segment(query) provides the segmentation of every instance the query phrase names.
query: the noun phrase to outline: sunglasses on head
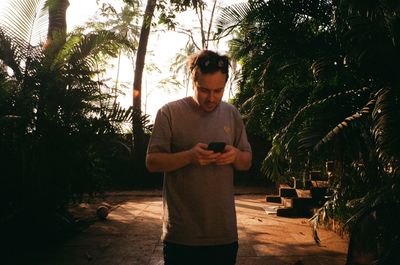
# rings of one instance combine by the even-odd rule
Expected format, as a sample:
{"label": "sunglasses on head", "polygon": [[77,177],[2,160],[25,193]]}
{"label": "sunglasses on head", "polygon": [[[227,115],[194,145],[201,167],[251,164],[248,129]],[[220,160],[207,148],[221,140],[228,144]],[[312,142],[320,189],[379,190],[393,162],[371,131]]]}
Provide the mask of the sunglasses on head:
{"label": "sunglasses on head", "polygon": [[203,56],[205,57],[197,57],[191,68],[191,71],[197,67],[200,69],[202,73],[210,73],[215,72],[219,70],[224,73],[228,73],[229,63],[228,58],[225,56],[221,56],[209,57]]}

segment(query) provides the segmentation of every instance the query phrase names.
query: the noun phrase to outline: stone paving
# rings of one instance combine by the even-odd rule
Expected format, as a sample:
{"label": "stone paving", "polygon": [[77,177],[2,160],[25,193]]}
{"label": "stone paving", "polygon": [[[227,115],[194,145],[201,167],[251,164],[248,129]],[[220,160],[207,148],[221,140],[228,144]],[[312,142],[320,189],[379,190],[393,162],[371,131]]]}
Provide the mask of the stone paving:
{"label": "stone paving", "polygon": [[[116,205],[106,219],[102,221],[98,220],[81,233],[71,239],[41,260],[36,264],[49,265],[86,265],[90,264],[101,265],[162,265],[162,245],[160,241],[161,227],[161,216],[162,200],[160,195],[135,194],[130,196]],[[235,196],[238,221],[239,237],[239,248],[237,265],[292,265],[296,264],[313,265],[344,265],[347,248],[347,240],[330,231],[320,229],[321,247],[315,244],[312,237],[312,230],[306,218],[283,218],[266,212],[264,207],[270,205],[265,202],[265,194],[243,194]]]}

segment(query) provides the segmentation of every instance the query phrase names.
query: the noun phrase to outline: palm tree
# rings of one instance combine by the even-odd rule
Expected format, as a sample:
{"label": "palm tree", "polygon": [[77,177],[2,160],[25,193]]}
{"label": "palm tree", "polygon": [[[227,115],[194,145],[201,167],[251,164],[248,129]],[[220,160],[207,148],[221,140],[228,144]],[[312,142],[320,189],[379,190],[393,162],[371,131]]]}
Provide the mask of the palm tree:
{"label": "palm tree", "polygon": [[264,162],[264,173],[270,177],[279,177],[295,168],[297,172],[308,169],[304,166],[307,161],[321,168],[326,159],[337,161],[335,176],[331,181],[332,197],[312,221],[318,221],[321,216],[333,217],[349,224],[358,223],[359,218],[382,204],[399,203],[399,121],[399,77],[396,64],[400,58],[398,46],[399,34],[396,28],[399,22],[396,3],[345,1],[335,1],[333,5],[325,1],[292,2],[270,1],[256,1],[231,7],[225,10],[220,20],[221,32],[236,30],[237,37],[232,43],[232,52],[243,64],[241,87],[236,101],[244,114],[251,132],[265,133],[272,141],[272,146]]}
{"label": "palm tree", "polygon": [[[5,6],[3,18],[0,23],[10,30],[7,30],[9,34],[16,34],[16,36],[32,44],[45,43],[45,46],[49,46],[54,36],[57,35],[60,39],[62,35],[65,39],[67,26],[66,17],[66,12],[69,6],[69,0],[29,0],[21,1],[9,0]],[[6,12],[10,10],[14,12]],[[21,16],[23,13],[24,17]]]}
{"label": "palm tree", "polygon": [[[284,181],[289,175],[302,174],[301,169],[306,159],[306,153],[302,152],[286,153],[281,141],[275,136],[312,97],[322,97],[328,82],[319,84],[315,89],[315,80],[309,67],[312,63],[323,58],[335,59],[335,52],[338,48],[333,41],[334,37],[330,23],[331,6],[325,2],[313,1],[309,3],[293,1],[286,2],[278,1],[252,1],[248,3],[237,4],[223,10],[217,22],[220,37],[231,32],[237,36],[230,42],[231,56],[242,65],[239,84],[239,91],[234,102],[239,108],[244,116],[249,133],[255,137],[265,139],[273,144],[273,148],[265,163],[274,162],[271,166],[265,167],[264,173],[273,180]],[[296,132],[291,134],[291,142],[295,141],[298,137]],[[333,67],[332,74],[338,71],[338,67]],[[279,158],[270,157],[279,154]],[[336,81],[332,75],[332,82]]]}
{"label": "palm tree", "polygon": [[49,17],[48,24],[48,30],[47,35],[46,46],[50,46],[54,38],[65,38],[67,31],[67,23],[66,16],[67,10],[69,6],[69,0],[45,0],[45,6],[48,10]]}
{"label": "palm tree", "polygon": [[[173,63],[170,68],[170,71],[175,74],[172,78],[173,81],[180,85],[184,87],[186,91],[186,97],[188,94],[190,76],[187,70],[187,65],[188,57],[195,52],[195,45],[189,41],[188,41],[185,47],[181,50],[182,52],[176,55],[175,61]],[[183,76],[183,83],[182,85],[180,81],[176,80],[175,76],[180,74],[184,75]]]}
{"label": "palm tree", "polygon": [[118,60],[117,71],[115,80],[114,93],[118,93],[119,89],[119,77],[121,66],[121,59],[123,55],[128,56],[134,63],[134,57],[135,57],[139,40],[140,28],[138,24],[138,20],[140,16],[140,3],[137,1],[126,2],[118,11],[112,4],[104,3],[100,9],[100,16],[106,20],[99,21],[91,21],[80,27],[76,28],[77,31],[85,32],[88,28],[95,31],[109,30],[121,36],[121,38],[125,38],[132,45],[127,49],[118,51]]}
{"label": "palm tree", "polygon": [[[112,96],[104,92],[105,81],[93,79],[99,70],[98,66],[105,54],[116,57],[116,51],[123,46],[130,47],[130,43],[113,32],[103,31],[85,34],[73,33],[59,40],[57,36],[53,35],[52,44],[57,44],[57,49],[50,47],[45,49],[39,45],[32,45],[28,41],[18,37],[18,29],[11,35],[12,29],[0,27],[0,142],[2,146],[0,153],[2,164],[2,181],[9,188],[1,196],[9,207],[2,213],[2,217],[7,216],[12,219],[20,211],[40,210],[45,209],[53,211],[66,203],[71,196],[84,192],[92,192],[104,186],[109,175],[106,158],[110,153],[110,148],[103,150],[104,145],[118,140],[122,130],[121,123],[139,119],[144,127],[148,125],[147,117],[142,116],[132,109],[123,110],[117,105],[103,105],[99,103]],[[20,11],[21,21],[25,19],[24,12],[38,10],[36,5]]]}
{"label": "palm tree", "polygon": [[43,0],[17,1],[9,0],[4,6],[3,10],[1,11],[2,15],[0,18],[0,23],[4,31],[8,34],[25,41],[30,44],[35,45],[45,41],[48,29],[47,30],[48,22],[48,15],[47,11],[44,7],[45,4]]}
{"label": "palm tree", "polygon": [[[351,1],[339,1],[336,17],[339,31],[342,37],[346,63],[363,80],[369,95],[364,101],[365,107],[345,119],[335,127],[314,147],[315,151],[345,134],[349,135],[357,136],[363,140],[364,144],[352,147],[361,155],[354,155],[350,161],[353,161],[353,174],[340,175],[339,183],[344,182],[346,176],[350,175],[355,183],[358,192],[353,194],[349,191],[341,196],[346,198],[332,206],[350,204],[353,214],[347,223],[353,224],[358,222],[359,217],[381,205],[385,206],[395,203],[400,203],[398,185],[399,151],[399,134],[400,130],[399,109],[399,77],[395,70],[400,56],[398,49],[399,32],[395,30],[396,26],[400,19],[395,11],[397,7],[393,4],[371,3],[358,3]],[[354,100],[359,95],[351,95]],[[358,130],[359,134],[353,132]]]}

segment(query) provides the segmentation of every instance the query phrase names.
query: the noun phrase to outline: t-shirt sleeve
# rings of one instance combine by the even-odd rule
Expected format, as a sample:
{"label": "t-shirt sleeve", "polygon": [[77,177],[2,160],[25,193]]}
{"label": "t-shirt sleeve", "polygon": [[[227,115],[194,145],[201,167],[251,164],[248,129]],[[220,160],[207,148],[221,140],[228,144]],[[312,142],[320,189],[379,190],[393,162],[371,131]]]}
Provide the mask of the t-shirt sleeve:
{"label": "t-shirt sleeve", "polygon": [[171,128],[171,124],[170,115],[168,115],[168,110],[166,107],[162,107],[157,113],[153,129],[148,146],[147,153],[171,153],[171,135],[172,137]]}

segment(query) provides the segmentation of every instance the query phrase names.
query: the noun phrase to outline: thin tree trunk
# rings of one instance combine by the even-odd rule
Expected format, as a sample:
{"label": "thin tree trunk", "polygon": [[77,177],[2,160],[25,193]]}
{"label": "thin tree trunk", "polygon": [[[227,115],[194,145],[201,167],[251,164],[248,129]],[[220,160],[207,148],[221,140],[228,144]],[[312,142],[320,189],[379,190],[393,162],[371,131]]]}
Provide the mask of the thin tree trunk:
{"label": "thin tree trunk", "polygon": [[208,48],[208,43],[209,45],[211,31],[214,15],[215,10],[217,2],[217,0],[214,0],[214,3],[212,9],[209,25],[207,33],[207,36],[205,46],[206,51]]}
{"label": "thin tree trunk", "polygon": [[202,49],[206,49],[206,39],[204,29],[204,24],[203,11],[202,7],[199,7],[198,15],[199,17],[200,27],[201,33],[201,37]]}
{"label": "thin tree trunk", "polygon": [[121,57],[122,51],[120,50],[118,55],[118,59],[117,70],[115,84],[114,91],[113,96],[114,94],[114,100],[113,104],[114,106],[117,102],[118,89],[119,83],[120,70],[121,64]]}
{"label": "thin tree trunk", "polygon": [[[141,30],[140,35],[136,60],[135,68],[134,72],[133,95],[133,109],[141,113],[142,83],[142,79],[145,62],[145,58],[147,50],[147,46],[150,32],[151,23],[155,8],[156,4],[156,0],[148,0],[146,7]],[[140,120],[134,119],[132,124],[133,134],[133,151],[137,162],[144,162],[145,148],[145,139],[142,124],[140,124]]]}
{"label": "thin tree trunk", "polygon": [[141,108],[141,97],[142,81],[143,71],[145,63],[145,58],[147,50],[147,46],[149,37],[152,18],[155,8],[156,4],[156,0],[148,0],[143,20],[138,46],[135,69],[134,72],[133,95],[133,107],[138,110],[142,109]]}

